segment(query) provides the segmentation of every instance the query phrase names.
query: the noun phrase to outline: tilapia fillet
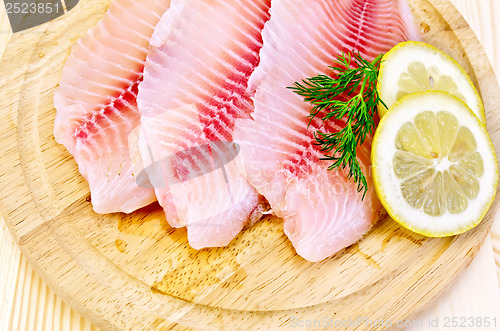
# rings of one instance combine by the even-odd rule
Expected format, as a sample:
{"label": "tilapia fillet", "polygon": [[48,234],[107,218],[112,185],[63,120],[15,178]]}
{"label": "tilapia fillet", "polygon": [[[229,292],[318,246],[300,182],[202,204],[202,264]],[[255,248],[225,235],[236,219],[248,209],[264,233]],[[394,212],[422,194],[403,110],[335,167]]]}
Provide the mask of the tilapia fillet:
{"label": "tilapia fillet", "polygon": [[253,119],[243,119],[236,121],[235,140],[241,147],[241,153],[245,162],[248,180],[253,187],[268,200],[275,214],[284,219],[284,229],[299,255],[310,261],[320,261],[358,240],[378,219],[382,209],[374,190],[369,171],[370,159],[370,138],[356,151],[368,180],[368,191],[364,200],[352,180],[348,180],[346,171],[328,171],[329,162],[321,160],[322,154],[315,142],[313,134],[317,130],[327,133],[339,131],[343,123],[316,119],[308,126],[311,107],[292,91],[288,89],[295,82],[321,73],[330,74],[327,66],[332,65],[337,55],[343,52],[358,52],[365,58],[370,60],[400,42],[411,39],[420,39],[408,6],[404,0],[272,0],[271,18],[263,30],[263,47],[260,54],[261,62],[249,81],[250,89],[255,91]]}
{"label": "tilapia fillet", "polygon": [[237,146],[232,145],[234,124],[237,118],[249,118],[254,106],[248,88],[248,79],[259,62],[259,52],[262,46],[261,32],[269,17],[270,0],[172,0],[171,7],[160,20],[151,39],[151,48],[145,65],[144,78],[139,87],[138,104],[142,122],[139,143],[142,158],[159,202],[164,209],[168,222],[175,227],[186,227],[190,245],[195,248],[225,246],[239,233],[247,221],[259,215],[259,196],[247,181],[241,156],[237,155]]}
{"label": "tilapia fillet", "polygon": [[136,101],[138,84],[142,79],[142,73],[151,35],[157,22],[169,6],[170,0],[150,0],[146,1],[128,0],[113,0],[109,10],[96,26],[90,30],[73,46],[71,54],[65,64],[59,86],[55,92],[54,103],[57,113],[55,121],[54,134],[57,141],[65,146],[75,159],[81,173],[89,183],[93,208],[97,213],[124,212],[129,213],[156,200],[153,189],[137,185],[128,146],[129,133],[141,123]]}

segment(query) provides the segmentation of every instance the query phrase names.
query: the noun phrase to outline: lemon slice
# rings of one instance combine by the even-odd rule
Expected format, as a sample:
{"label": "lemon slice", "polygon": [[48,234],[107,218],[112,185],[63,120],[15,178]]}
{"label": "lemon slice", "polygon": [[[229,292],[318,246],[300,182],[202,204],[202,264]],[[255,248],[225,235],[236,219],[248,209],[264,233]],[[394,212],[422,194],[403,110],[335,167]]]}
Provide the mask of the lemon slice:
{"label": "lemon slice", "polygon": [[[427,90],[437,90],[449,92],[465,102],[482,122],[485,123],[484,109],[482,101],[470,78],[462,67],[452,58],[438,49],[426,43],[413,41],[398,44],[384,55],[380,68],[377,87],[382,100],[389,107],[406,95]],[[378,105],[380,118],[388,111],[384,106]]]}
{"label": "lemon slice", "polygon": [[464,102],[446,92],[432,91],[414,93],[405,97],[393,105],[381,121],[374,136],[372,151],[373,179],[378,196],[391,217],[403,226],[420,234],[435,237],[450,236],[464,232],[479,224],[494,200],[498,178],[498,171],[495,151],[486,129]]}

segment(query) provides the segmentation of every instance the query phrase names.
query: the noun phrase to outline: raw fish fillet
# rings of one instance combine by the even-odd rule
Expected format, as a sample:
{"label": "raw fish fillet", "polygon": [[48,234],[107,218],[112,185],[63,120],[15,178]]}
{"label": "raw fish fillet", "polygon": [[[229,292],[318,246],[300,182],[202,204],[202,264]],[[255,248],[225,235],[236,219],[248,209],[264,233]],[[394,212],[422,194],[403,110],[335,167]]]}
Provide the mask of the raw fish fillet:
{"label": "raw fish fillet", "polygon": [[[54,104],[57,111],[54,130],[56,141],[64,145],[73,156],[78,164],[80,172],[89,183],[93,208],[98,213],[123,212],[129,213],[156,200],[153,189],[139,186],[136,181],[129,149],[129,136],[133,129],[140,124],[140,115],[137,108],[136,100],[138,85],[142,78],[142,73],[151,35],[157,22],[169,6],[170,0],[114,0],[105,16],[74,45],[64,67],[61,80],[54,97]],[[140,162],[140,158],[134,157],[136,161]]]}
{"label": "raw fish fillet", "polygon": [[312,134],[318,129],[324,132],[338,131],[342,123],[331,121],[324,123],[316,118],[308,128],[311,107],[299,96],[287,88],[295,82],[321,73],[331,74],[327,68],[341,52],[360,52],[363,57],[371,60],[401,41],[419,38],[407,2],[399,0],[273,0],[270,19],[263,31],[263,47],[260,54],[262,62],[252,75],[249,84],[251,89],[255,91],[253,120],[246,119],[238,120],[234,134],[235,140],[241,147],[241,153],[245,161],[248,180],[269,202],[274,213],[284,219],[284,229],[299,255],[312,262],[323,260],[343,248],[356,242],[380,217],[383,208],[377,198],[369,173],[371,136],[358,150],[358,158],[367,176],[369,189],[364,200],[352,180],[346,179],[346,171],[327,171],[330,162],[319,160],[322,156]]}
{"label": "raw fish fillet", "polygon": [[270,0],[172,0],[171,7],[158,24],[151,40],[151,49],[145,66],[143,82],[139,86],[138,103],[142,118],[140,141],[139,146],[146,170],[153,185],[159,202],[164,209],[168,222],[175,227],[187,227],[189,243],[194,248],[225,246],[240,232],[246,222],[260,217],[261,207],[258,194],[247,182],[242,159],[238,154],[239,148],[232,143],[232,136],[235,120],[239,118],[249,118],[253,108],[251,96],[247,89],[248,79],[259,62],[259,52],[262,46],[261,30],[269,17]]}

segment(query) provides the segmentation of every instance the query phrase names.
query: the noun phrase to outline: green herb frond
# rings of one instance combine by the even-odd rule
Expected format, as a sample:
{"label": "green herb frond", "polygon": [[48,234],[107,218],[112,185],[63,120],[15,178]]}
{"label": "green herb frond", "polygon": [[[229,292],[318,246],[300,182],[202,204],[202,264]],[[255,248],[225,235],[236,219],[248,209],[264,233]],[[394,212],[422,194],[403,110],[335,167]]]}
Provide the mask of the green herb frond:
{"label": "green herb frond", "polygon": [[376,87],[380,64],[383,53],[370,62],[363,58],[359,53],[354,56],[350,53],[341,53],[329,68],[333,71],[333,78],[327,75],[321,74],[295,83],[292,90],[313,106],[309,116],[309,126],[314,118],[320,116],[323,121],[333,119],[346,121],[345,126],[340,131],[332,133],[315,132],[316,143],[324,154],[324,160],[333,161],[328,170],[349,168],[348,178],[354,180],[357,185],[358,192],[363,191],[363,199],[367,191],[367,181],[357,158],[357,147],[365,141],[368,134],[372,134],[375,127],[374,117],[379,103],[387,108],[385,104],[380,98]]}

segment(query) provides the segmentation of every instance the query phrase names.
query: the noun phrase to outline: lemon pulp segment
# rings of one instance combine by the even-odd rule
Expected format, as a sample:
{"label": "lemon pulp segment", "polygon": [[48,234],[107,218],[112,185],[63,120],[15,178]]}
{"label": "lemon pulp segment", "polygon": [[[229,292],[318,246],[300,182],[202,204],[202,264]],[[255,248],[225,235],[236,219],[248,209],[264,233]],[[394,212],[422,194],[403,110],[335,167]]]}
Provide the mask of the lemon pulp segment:
{"label": "lemon pulp segment", "polygon": [[459,127],[456,117],[448,111],[441,111],[436,114],[430,111],[424,111],[416,116],[413,121],[406,122],[399,130],[395,140],[394,171],[396,175],[401,181],[401,192],[408,204],[414,208],[422,208],[426,214],[434,216],[443,215],[447,210],[451,213],[456,214],[465,210],[468,205],[468,200],[476,198],[479,191],[479,179],[484,173],[483,159],[477,150],[476,141],[470,130],[465,127]]}
{"label": "lemon pulp segment", "polygon": [[[466,103],[483,124],[485,123],[484,108],[482,101],[473,83],[463,68],[452,58],[440,50],[431,45],[422,42],[408,41],[397,45],[384,55],[380,67],[377,86],[381,100],[389,107],[404,97],[412,93],[430,90],[444,91],[452,94]],[[382,104],[378,108],[380,117],[384,116],[387,110]]]}
{"label": "lemon pulp segment", "polygon": [[407,95],[395,103],[381,120],[373,139],[372,151],[373,181],[380,200],[391,217],[405,227],[419,233],[430,236],[447,236],[462,233],[477,225],[482,219],[494,200],[498,178],[498,169],[495,151],[485,127],[466,104],[458,98],[447,92],[428,90]]}
{"label": "lemon pulp segment", "polygon": [[450,76],[443,73],[441,71],[437,66],[433,65],[427,67],[423,62],[415,61],[408,64],[407,70],[401,73],[398,80],[398,91],[396,95],[396,101],[407,95],[412,93],[434,89],[442,91],[446,91],[452,94],[466,102],[465,96],[460,92],[458,87],[455,82]]}

